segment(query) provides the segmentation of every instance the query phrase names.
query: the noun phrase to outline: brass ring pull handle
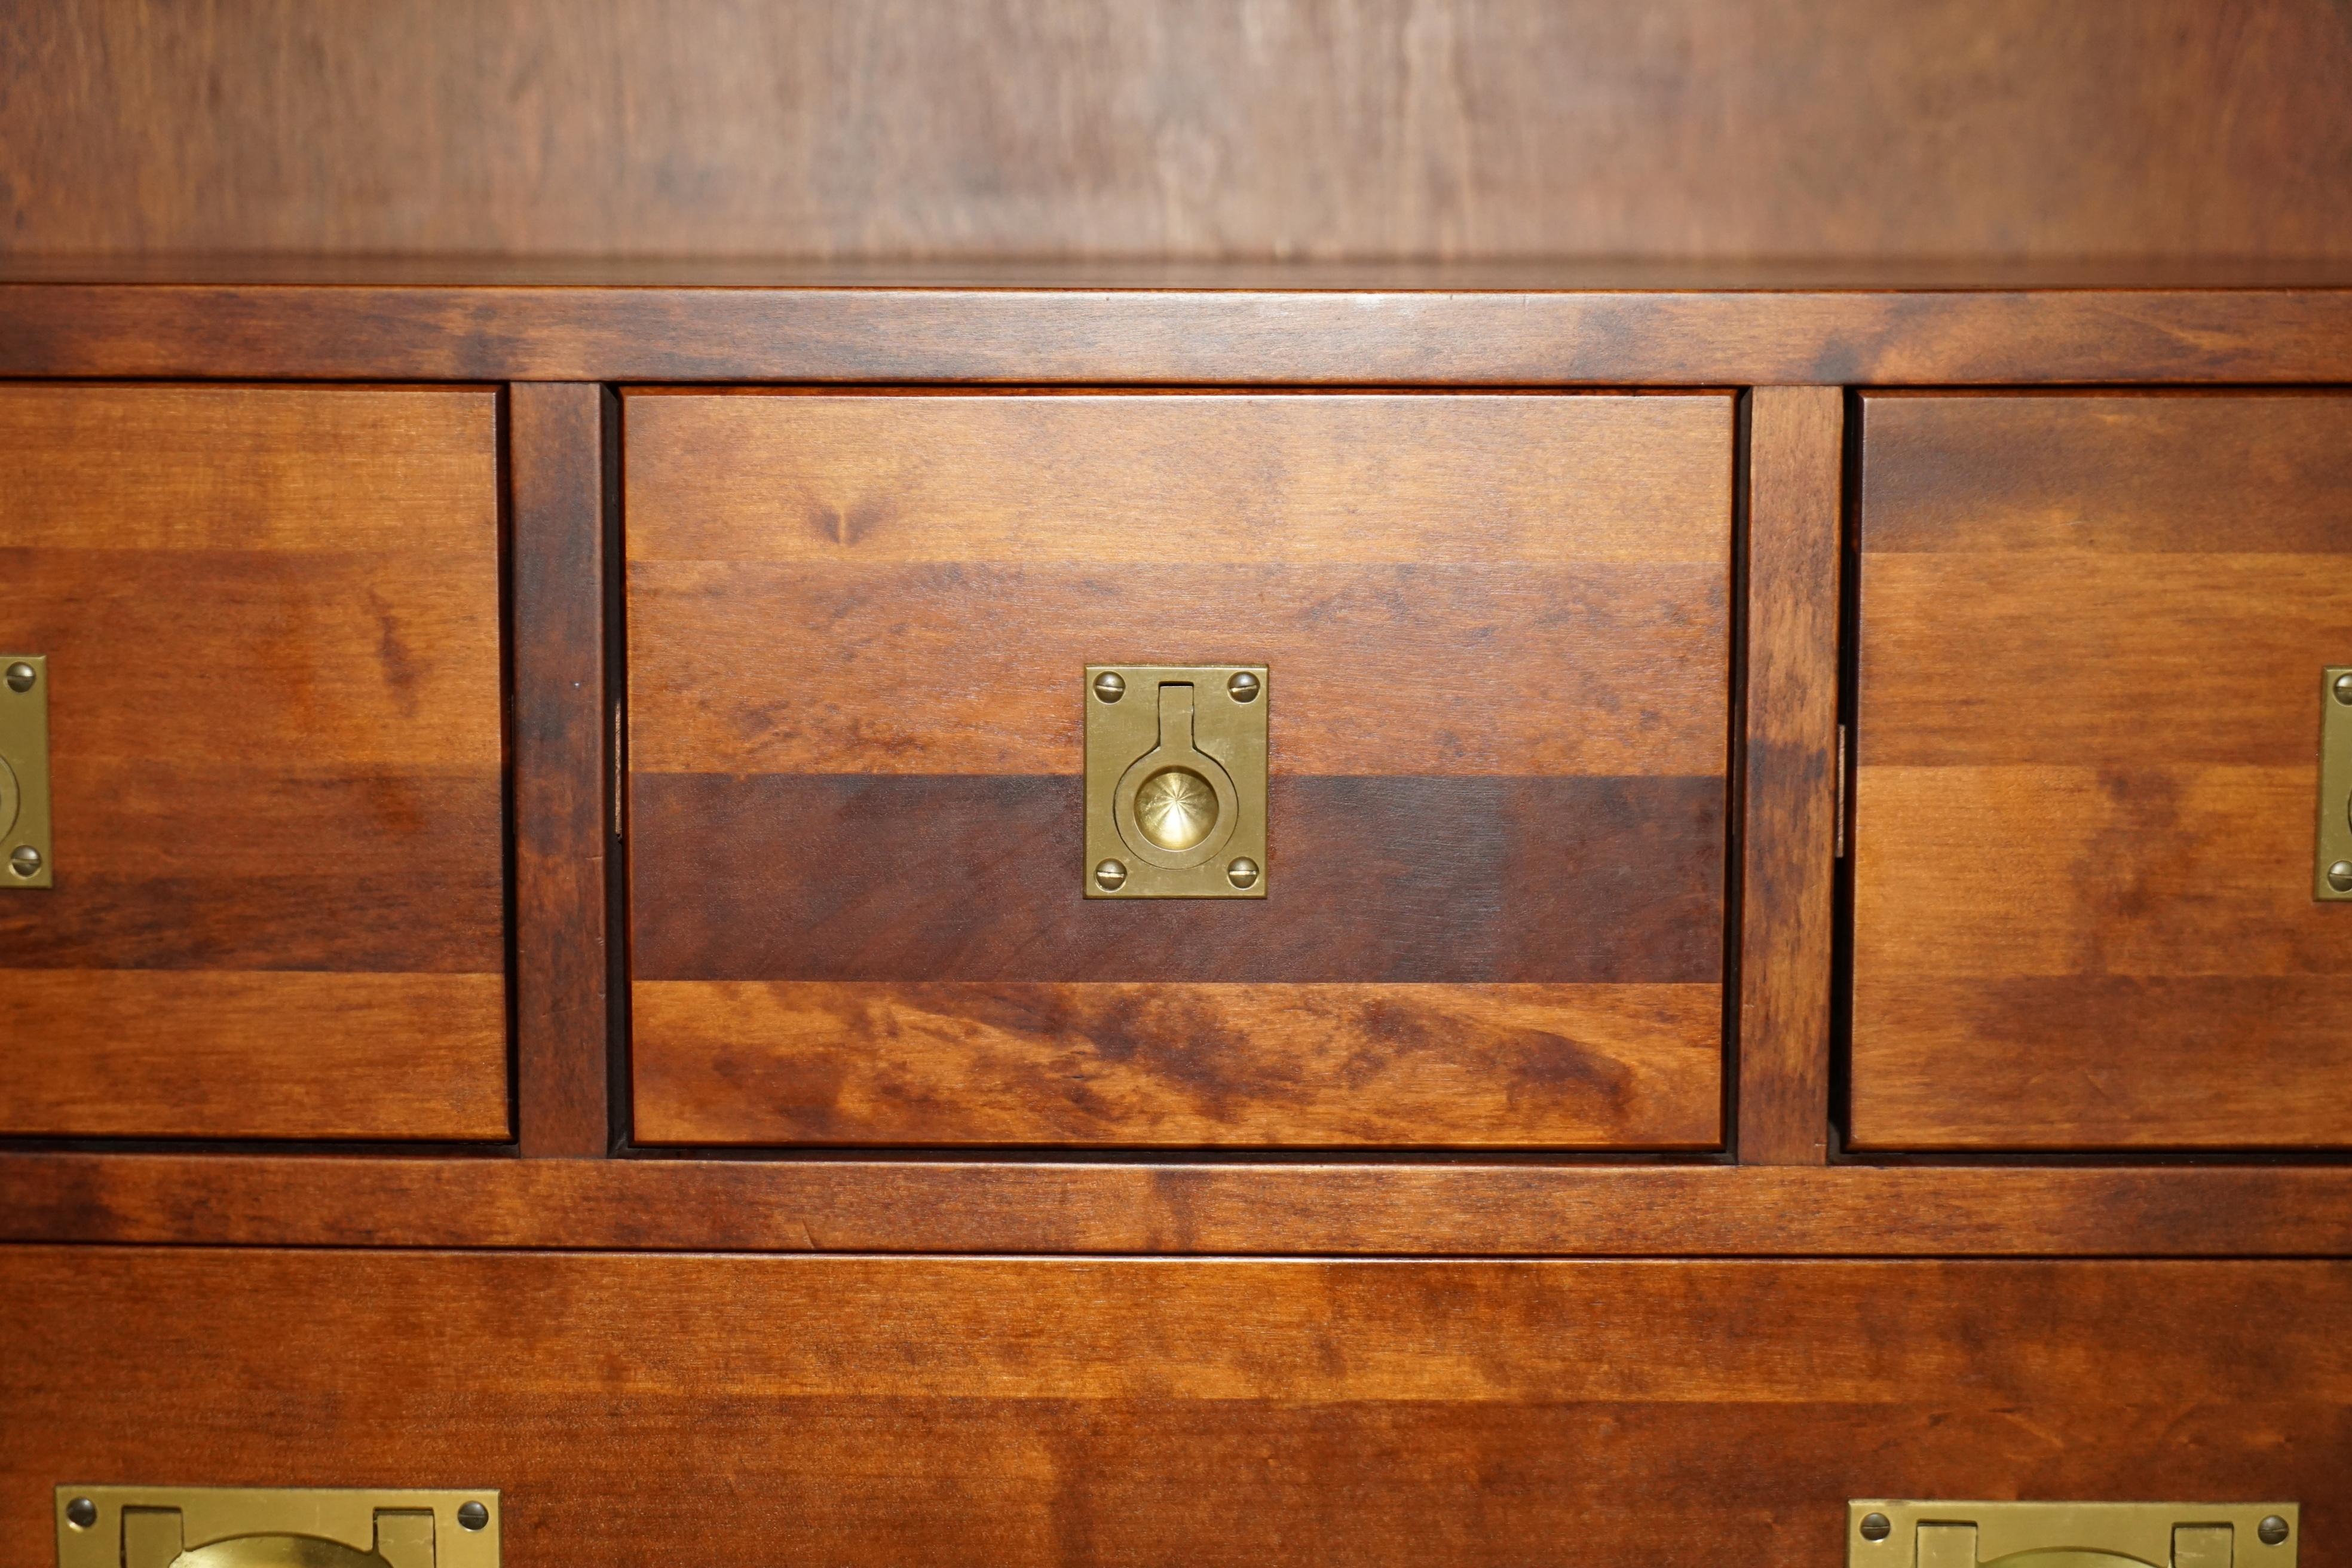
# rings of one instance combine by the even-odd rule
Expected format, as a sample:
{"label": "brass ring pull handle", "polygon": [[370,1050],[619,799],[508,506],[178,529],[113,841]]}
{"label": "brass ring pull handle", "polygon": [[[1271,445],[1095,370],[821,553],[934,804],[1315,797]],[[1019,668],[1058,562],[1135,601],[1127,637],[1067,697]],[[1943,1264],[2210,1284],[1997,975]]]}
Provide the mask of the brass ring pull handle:
{"label": "brass ring pull handle", "polygon": [[1120,900],[1169,898],[1265,899],[1267,895],[1267,715],[1271,699],[1268,671],[1255,665],[1160,666],[1088,666],[1085,689],[1085,898]]}

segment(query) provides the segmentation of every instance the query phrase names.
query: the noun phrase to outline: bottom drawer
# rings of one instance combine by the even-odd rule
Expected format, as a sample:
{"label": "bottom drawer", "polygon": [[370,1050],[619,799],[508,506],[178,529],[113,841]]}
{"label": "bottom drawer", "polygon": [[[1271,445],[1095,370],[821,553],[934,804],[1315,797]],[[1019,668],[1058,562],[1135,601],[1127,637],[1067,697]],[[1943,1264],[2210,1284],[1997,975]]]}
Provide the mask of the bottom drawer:
{"label": "bottom drawer", "polygon": [[58,1482],[498,1488],[509,1566],[702,1562],[861,1563],[1811,1563],[1842,1562],[1848,1498],[2299,1499],[2305,1567],[2345,1561],[2352,1456],[2352,1265],[2319,1262],[1382,1262],[973,1259],[16,1247],[0,1248],[0,1565],[47,1564]]}

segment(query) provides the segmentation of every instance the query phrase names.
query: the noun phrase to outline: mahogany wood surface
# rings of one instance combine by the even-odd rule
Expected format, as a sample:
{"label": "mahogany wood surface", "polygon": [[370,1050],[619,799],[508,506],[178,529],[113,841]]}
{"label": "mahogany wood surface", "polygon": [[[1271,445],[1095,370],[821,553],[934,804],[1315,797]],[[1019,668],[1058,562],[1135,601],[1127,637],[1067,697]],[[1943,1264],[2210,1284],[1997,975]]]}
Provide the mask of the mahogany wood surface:
{"label": "mahogany wood surface", "polygon": [[519,384],[508,393],[512,521],[518,1138],[524,1155],[595,1156],[609,1145],[606,874],[611,817],[605,635],[605,389],[593,384]]}
{"label": "mahogany wood surface", "polygon": [[1930,1166],[1532,1163],[1514,1161],[1145,1163],[955,1158],[739,1160],[625,1158],[590,1161],[304,1155],[0,1152],[0,1240],[365,1247],[406,1247],[946,1253],[1410,1256],[2335,1257],[2352,1255],[2352,1171],[2339,1165]]}
{"label": "mahogany wood surface", "polygon": [[173,1483],[497,1487],[508,1565],[737,1561],[968,1563],[1684,1563],[1834,1562],[1853,1496],[2298,1498],[2307,1562],[2335,1563],[2352,1453],[2352,1266],[2328,1262],[1398,1261],[794,1258],[82,1248],[0,1250],[0,1565],[48,1563],[56,1484],[167,1473]]}
{"label": "mahogany wood surface", "polygon": [[1744,828],[1740,844],[1738,1153],[1744,1163],[1819,1164],[1827,1157],[1831,1050],[1831,969],[1835,835],[1843,393],[1835,387],[1759,387],[1749,394],[1743,773]]}
{"label": "mahogany wood surface", "polygon": [[[1718,1142],[1732,404],[1728,396],[633,395],[625,401],[635,1134],[644,1142],[1417,1144],[1703,1147]],[[1265,901],[1087,902],[1079,886],[1084,669],[1090,662],[1239,660],[1269,665],[1272,832]]]}
{"label": "mahogany wood surface", "polygon": [[2352,1042],[2340,1003],[2352,966],[2352,910],[2311,898],[2322,669],[2352,657],[2352,397],[2230,394],[1864,397],[1852,1131],[1859,1147],[2341,1146],[2352,1142]]}
{"label": "mahogany wood surface", "polygon": [[247,0],[190,8],[86,0],[10,9],[0,30],[0,243],[20,250],[757,256],[1063,256],[2303,257],[2352,255],[2352,218],[2341,198],[2352,133],[2341,100],[2352,66],[2352,24],[2327,0],[2219,6],[2194,0],[2087,6],[2063,0],[1930,0],[1892,16],[1866,0],[1262,0],[1251,5],[1135,0],[725,4],[723,0],[431,0],[395,11]]}
{"label": "mahogany wood surface", "polygon": [[492,391],[19,386],[0,389],[0,441],[10,477],[0,500],[0,649],[49,655],[56,889],[0,897],[1,1131],[12,1133],[207,1137],[497,1139],[508,1131],[497,400]]}
{"label": "mahogany wood surface", "polygon": [[809,287],[667,287],[628,266],[606,269],[620,286],[467,286],[358,283],[215,284],[0,283],[0,375],[693,382],[994,383],[1708,386],[1786,384],[1899,386],[2114,382],[2352,382],[2352,290],[2339,263],[2298,284],[2135,283],[2129,270],[2097,286],[2035,286],[2032,273],[1992,288],[1960,276],[1922,285],[1906,275],[1817,282],[1769,271],[1760,283],[1591,282],[1578,267],[1495,283],[1481,269],[1406,268],[1396,281],[1299,267],[1244,287],[1124,287],[1086,266],[1043,269],[1026,284],[860,287],[825,268]]}

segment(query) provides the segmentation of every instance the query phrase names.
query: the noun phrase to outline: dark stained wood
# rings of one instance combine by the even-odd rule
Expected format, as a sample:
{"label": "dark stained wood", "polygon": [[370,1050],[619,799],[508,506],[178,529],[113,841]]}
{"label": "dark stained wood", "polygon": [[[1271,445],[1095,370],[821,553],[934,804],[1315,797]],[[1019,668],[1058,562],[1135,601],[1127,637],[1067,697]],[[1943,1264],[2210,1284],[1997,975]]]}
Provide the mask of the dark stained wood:
{"label": "dark stained wood", "polygon": [[2327,287],[2073,289],[1772,288],[1706,291],[1625,289],[1548,292],[1526,284],[1493,292],[1423,273],[1414,292],[1323,288],[1310,268],[1283,289],[1139,290],[1094,284],[1079,267],[1058,288],[611,288],[0,284],[0,375],[590,381],[1171,384],[1267,385],[1434,383],[1465,385],[1998,384],[2099,382],[2307,383],[2352,381],[2352,289]]}
{"label": "dark stained wood", "polygon": [[[1087,901],[1079,898],[1076,826],[1083,818],[1083,782],[1077,777],[634,774],[632,788],[634,972],[639,981],[874,980],[1716,984],[1722,971],[1723,786],[1720,778],[1288,777],[1276,771],[1269,786],[1269,818],[1283,893],[1265,900]],[[852,677],[786,665],[824,685]],[[1076,705],[1082,663],[1060,681]]]}
{"label": "dark stained wood", "polygon": [[526,1247],[845,1252],[1412,1256],[2249,1257],[2352,1255],[2352,1171],[2340,1166],[1789,1166],[1390,1161],[1119,1163],[956,1158],[594,1161],[17,1152],[0,1154],[0,1240],[363,1247]]}
{"label": "dark stained wood", "polygon": [[[637,1131],[652,1142],[1709,1147],[1718,1144],[1733,411],[1728,396],[764,395],[730,393],[627,398],[632,909]],[[1269,899],[1089,904],[1076,884],[1085,665],[1106,658],[1265,660],[1272,675]]]}
{"label": "dark stained wood", "polygon": [[2352,1142],[2352,1044],[2338,1004],[2352,966],[2352,919],[2310,897],[2321,668],[2352,658],[2352,397],[2225,395],[1865,399],[1853,1130],[1864,1147],[2339,1146]]}
{"label": "dark stained wood", "polygon": [[1743,862],[1737,1149],[1743,1163],[1820,1164],[1826,1158],[1830,1095],[1831,993],[1835,837],[1843,394],[1836,387],[1765,387],[1749,394]]}
{"label": "dark stained wood", "polygon": [[1280,0],[1246,6],[1025,0],[940,10],[922,0],[735,6],[714,0],[521,0],[488,8],[446,0],[409,14],[234,0],[201,9],[91,4],[12,9],[0,34],[0,235],[22,250],[949,256],[2345,257],[2352,224],[2340,197],[2352,142],[2341,88],[2352,72],[2352,26],[2326,0],[2223,8],[2190,0],[2095,7],[2048,0],[1909,6],[1895,26],[1870,5],[1794,0],[1759,11],[1733,0],[1628,7],[1604,0]]}
{"label": "dark stained wood", "polygon": [[59,1479],[168,1473],[175,1482],[497,1486],[509,1565],[671,1561],[684,1542],[716,1560],[890,1563],[1265,1563],[1309,1549],[1325,1563],[1549,1561],[1570,1541],[1583,1563],[1814,1564],[1836,1559],[1852,1496],[2297,1497],[2309,1542],[2336,1540],[2352,1448],[2352,1266],[2328,1262],[1415,1262],[847,1258],[9,1247],[0,1268],[0,1565],[47,1564]]}
{"label": "dark stained wood", "polygon": [[490,391],[17,386],[0,391],[0,437],[11,474],[0,508],[0,647],[49,654],[57,889],[0,900],[0,1028],[11,1044],[0,1087],[0,1131],[60,1135],[497,1138],[507,1132],[496,403]]}
{"label": "dark stained wood", "polygon": [[651,1047],[635,1054],[635,1136],[638,1142],[1052,1144],[1712,1147],[1720,1137],[1721,995],[1715,984],[1622,985],[725,984],[638,983],[633,1021]]}
{"label": "dark stained wood", "polygon": [[604,390],[598,385],[518,384],[508,392],[512,526],[518,1134],[524,1156],[593,1156],[609,1145],[605,850],[610,841],[609,711],[605,687]]}

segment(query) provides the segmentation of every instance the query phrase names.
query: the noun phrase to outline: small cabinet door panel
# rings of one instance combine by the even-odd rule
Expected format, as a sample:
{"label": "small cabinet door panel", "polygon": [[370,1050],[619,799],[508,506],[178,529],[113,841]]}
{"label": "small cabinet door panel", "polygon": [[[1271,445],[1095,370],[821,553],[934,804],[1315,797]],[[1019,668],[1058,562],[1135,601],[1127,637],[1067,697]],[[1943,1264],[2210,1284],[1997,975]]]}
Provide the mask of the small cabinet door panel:
{"label": "small cabinet door panel", "polygon": [[2314,394],[1873,395],[1864,399],[1851,1113],[1853,1142],[1864,1148],[2316,1147],[2352,1144],[2352,907],[2313,898],[2324,669],[2352,663],[2352,396]]}
{"label": "small cabinet door panel", "polygon": [[[1711,1146],[1718,1141],[1732,402],[1727,396],[651,394],[626,400],[630,817],[636,1135],[646,1142],[983,1144]],[[1269,669],[1269,865],[1265,900],[1093,901],[1082,897],[1084,670],[1104,663],[1261,663]]]}
{"label": "small cabinet door panel", "polygon": [[496,396],[488,391],[19,385],[1,390],[0,652],[47,655],[56,886],[0,896],[0,1132],[68,1136],[483,1139],[507,1133]]}

